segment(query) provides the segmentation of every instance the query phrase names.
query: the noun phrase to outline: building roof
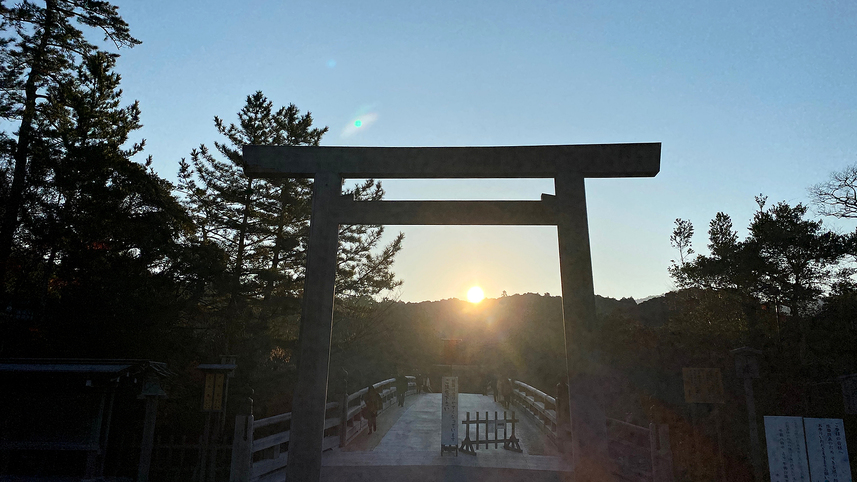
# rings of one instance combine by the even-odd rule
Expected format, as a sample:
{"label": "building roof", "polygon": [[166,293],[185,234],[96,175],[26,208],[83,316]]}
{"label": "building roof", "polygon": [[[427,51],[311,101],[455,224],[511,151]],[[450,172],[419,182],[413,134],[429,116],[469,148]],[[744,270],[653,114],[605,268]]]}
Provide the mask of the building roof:
{"label": "building roof", "polygon": [[168,377],[173,375],[165,363],[138,359],[77,359],[45,358],[43,359],[0,359],[0,374],[27,373],[52,374],[97,374],[114,375],[135,374],[149,370],[160,377]]}

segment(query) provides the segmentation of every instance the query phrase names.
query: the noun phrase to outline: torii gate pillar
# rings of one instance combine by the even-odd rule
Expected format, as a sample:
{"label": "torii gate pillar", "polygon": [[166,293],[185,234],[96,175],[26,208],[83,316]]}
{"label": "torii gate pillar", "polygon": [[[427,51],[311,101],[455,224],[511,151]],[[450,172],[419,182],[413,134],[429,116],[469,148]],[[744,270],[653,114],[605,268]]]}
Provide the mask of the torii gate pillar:
{"label": "torii gate pillar", "polygon": [[[596,322],[584,179],[588,177],[653,177],[659,172],[661,143],[600,145],[434,148],[392,148],[244,146],[245,171],[249,177],[314,177],[311,224],[299,341],[298,378],[294,393],[287,477],[288,481],[319,481],[320,472],[332,324],[339,224],[496,225],[556,225],[558,231],[564,326],[575,482],[597,482],[615,480],[608,455],[601,370],[590,345]],[[353,201],[340,196],[343,178],[554,178],[556,195],[543,195],[541,201]]]}
{"label": "torii gate pillar", "polygon": [[614,478],[607,449],[606,418],[599,365],[588,349],[596,324],[595,301],[585,195],[584,177],[577,175],[563,175],[555,177],[556,211],[563,213],[557,223],[563,315],[569,394],[569,403],[572,439],[572,453],[575,481],[608,481]]}

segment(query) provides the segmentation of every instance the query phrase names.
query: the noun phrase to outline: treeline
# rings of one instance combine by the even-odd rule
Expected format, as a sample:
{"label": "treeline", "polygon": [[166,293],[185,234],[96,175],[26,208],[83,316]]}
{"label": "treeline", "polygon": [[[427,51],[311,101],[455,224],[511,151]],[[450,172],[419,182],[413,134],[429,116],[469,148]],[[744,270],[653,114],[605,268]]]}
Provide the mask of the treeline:
{"label": "treeline", "polygon": [[[177,375],[170,395],[194,407],[199,398],[197,364],[216,362],[221,355],[238,355],[240,368],[232,391],[243,398],[255,389],[258,400],[287,405],[294,366],[310,211],[311,179],[250,180],[243,174],[242,146],[248,144],[317,146],[328,129],[314,126],[312,116],[291,105],[278,108],[260,92],[249,95],[234,124],[215,116],[213,129],[221,138],[210,148],[204,143],[177,162],[178,182],[174,185],[158,175],[144,156],[145,140],[133,138],[140,125],[140,104],[121,99],[120,76],[115,70],[117,52],[96,46],[86,38],[100,34],[117,49],[139,45],[115,6],[108,3],[50,0],[0,5],[0,85],[0,113],[5,130],[0,133],[0,289],[0,357],[144,358],[168,362]],[[384,298],[401,283],[392,272],[392,263],[402,244],[402,235],[382,246],[383,226],[341,226],[337,276],[336,349],[342,350],[360,338],[387,303]],[[385,194],[379,181],[369,180],[344,190],[359,199],[379,199]]]}
{"label": "treeline", "polygon": [[[727,480],[753,480],[744,381],[736,372],[734,350],[745,346],[758,351],[760,378],[753,380],[758,431],[762,436],[762,456],[765,460],[763,415],[844,418],[849,439],[857,433],[857,418],[845,413],[839,377],[857,373],[857,289],[854,278],[857,235],[826,228],[822,220],[811,217],[807,204],[771,203],[763,196],[756,197],[756,209],[741,240],[729,214],[720,212],[709,222],[707,254],[696,254],[693,248],[694,225],[689,220],[677,219],[670,241],[679,254],[668,270],[679,289],[635,307],[621,307],[602,319],[600,346],[615,374],[611,402],[613,414],[628,413],[632,419],[670,424],[676,473],[680,480],[720,480],[721,468]],[[820,213],[840,217],[853,217],[855,179],[853,167],[810,189],[811,199]],[[684,402],[682,368],[720,368],[725,392],[724,404],[691,404]],[[849,441],[852,459],[856,454],[857,438]]]}

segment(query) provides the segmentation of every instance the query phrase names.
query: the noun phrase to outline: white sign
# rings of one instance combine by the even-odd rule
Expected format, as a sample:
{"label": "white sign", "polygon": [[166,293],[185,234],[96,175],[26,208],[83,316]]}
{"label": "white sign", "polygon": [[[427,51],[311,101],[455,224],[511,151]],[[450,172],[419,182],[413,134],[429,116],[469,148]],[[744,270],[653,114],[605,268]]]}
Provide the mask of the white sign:
{"label": "white sign", "polygon": [[443,377],[441,385],[442,395],[442,411],[441,444],[445,446],[447,445],[458,446],[458,377]]}
{"label": "white sign", "polygon": [[804,422],[809,465],[813,481],[846,482],[852,482],[843,422],[841,419],[827,419],[805,418]]}
{"label": "white sign", "polygon": [[768,458],[771,477],[771,482],[810,482],[809,470],[807,460],[803,421],[802,417],[764,416]]}

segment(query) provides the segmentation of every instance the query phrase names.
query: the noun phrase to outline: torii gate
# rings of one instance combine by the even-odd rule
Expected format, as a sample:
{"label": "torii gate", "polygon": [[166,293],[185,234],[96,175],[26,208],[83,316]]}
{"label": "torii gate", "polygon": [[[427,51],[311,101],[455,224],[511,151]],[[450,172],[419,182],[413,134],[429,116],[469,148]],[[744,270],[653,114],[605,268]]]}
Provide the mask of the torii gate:
{"label": "torii gate", "polygon": [[[556,225],[558,234],[564,328],[572,431],[573,464],[576,482],[613,480],[607,450],[607,440],[600,371],[587,346],[596,322],[584,179],[612,177],[653,177],[659,172],[661,143],[494,147],[328,147],[244,146],[245,174],[257,178],[297,177],[314,178],[310,231],[300,331],[298,377],[293,399],[287,477],[289,481],[319,481],[320,474],[334,297],[338,227],[342,224],[446,225]],[[554,178],[556,195],[543,194],[540,201],[356,201],[342,195],[343,178]]]}

